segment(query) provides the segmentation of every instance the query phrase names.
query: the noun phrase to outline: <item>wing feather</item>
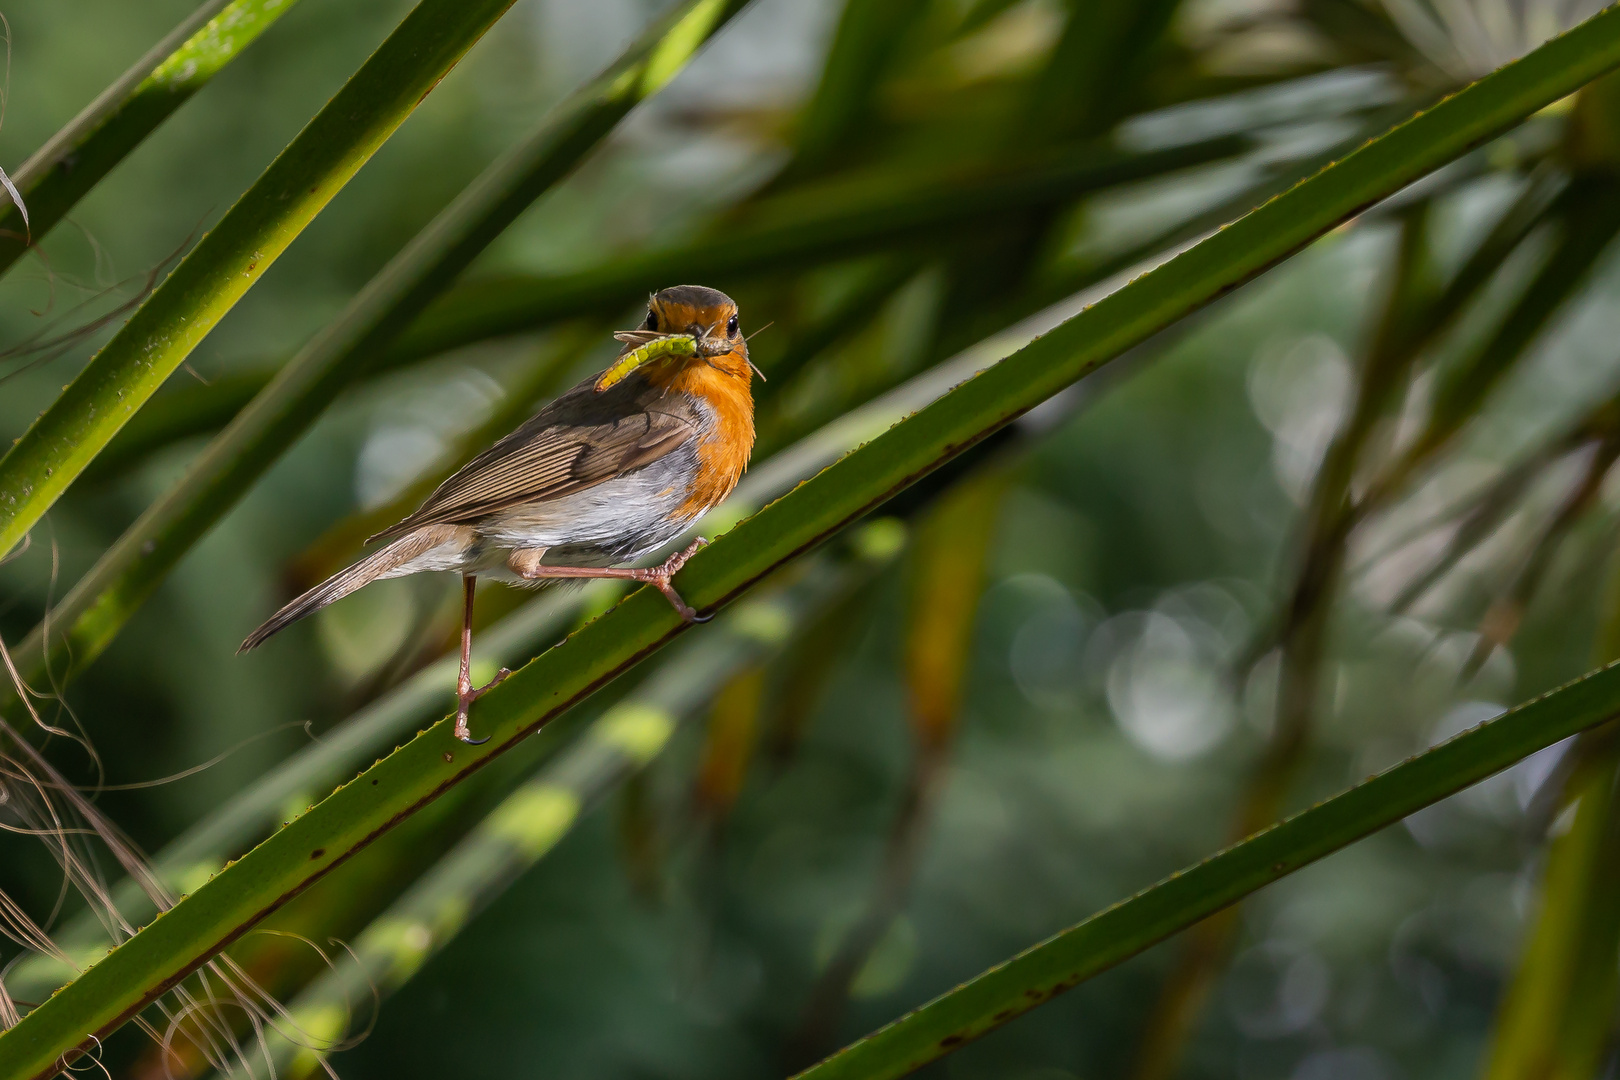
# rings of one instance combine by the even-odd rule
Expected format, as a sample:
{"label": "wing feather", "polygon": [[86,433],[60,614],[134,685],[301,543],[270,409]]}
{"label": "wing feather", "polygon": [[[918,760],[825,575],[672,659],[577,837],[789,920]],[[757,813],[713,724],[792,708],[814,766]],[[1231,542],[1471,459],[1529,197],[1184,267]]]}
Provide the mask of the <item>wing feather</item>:
{"label": "wing feather", "polygon": [[[439,486],[415,513],[372,539],[389,537],[429,524],[464,523],[517,504],[558,498],[589,488],[664,457],[698,434],[695,418],[679,407],[642,407],[616,419],[588,415],[594,402],[580,396],[577,388],[475,458]],[[587,415],[577,415],[583,405]]]}

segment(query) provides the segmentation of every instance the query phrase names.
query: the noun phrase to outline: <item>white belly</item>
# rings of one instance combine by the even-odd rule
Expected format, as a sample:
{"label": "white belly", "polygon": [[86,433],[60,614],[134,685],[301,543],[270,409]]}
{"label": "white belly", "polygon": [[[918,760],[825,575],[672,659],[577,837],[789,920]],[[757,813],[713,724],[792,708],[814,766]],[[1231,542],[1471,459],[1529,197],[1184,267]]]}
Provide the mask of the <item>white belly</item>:
{"label": "white belly", "polygon": [[474,524],[479,536],[491,546],[508,550],[544,548],[557,552],[559,564],[568,564],[559,558],[569,551],[584,557],[609,557],[615,562],[630,561],[679,535],[693,515],[680,514],[690,494],[692,469],[686,460],[688,454],[677,451],[647,466],[567,496],[511,507]]}

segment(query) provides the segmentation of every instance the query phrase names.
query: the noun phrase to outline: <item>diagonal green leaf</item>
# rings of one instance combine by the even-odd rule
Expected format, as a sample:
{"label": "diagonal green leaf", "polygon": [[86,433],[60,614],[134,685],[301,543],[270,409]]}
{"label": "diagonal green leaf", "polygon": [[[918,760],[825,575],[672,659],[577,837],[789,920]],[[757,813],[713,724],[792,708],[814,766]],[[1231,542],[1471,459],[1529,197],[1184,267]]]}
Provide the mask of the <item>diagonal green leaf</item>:
{"label": "diagonal green leaf", "polygon": [[[199,456],[179,482],[148,508],[49,614],[52,652],[65,651],[77,670],[96,658],[177,561],[246,492],[254,481],[308,428],[345,386],[358,377],[412,317],[527,207],[571,171],[634,105],[659,90],[747,0],[687,0],[655,23],[609,68],[547,113],[531,136],[492,164],[391,261],[322,332],[309,342]],[[45,642],[39,628],[19,648],[14,658],[27,678],[44,668]]]}
{"label": "diagonal green leaf", "polygon": [[14,204],[6,203],[0,213],[0,275],[59,222],[77,202],[169,116],[295,4],[298,0],[207,0],[27,159],[11,176],[28,209],[28,222]]}
{"label": "diagonal green leaf", "polygon": [[1608,667],[1516,708],[1172,876],[983,973],[799,1075],[801,1080],[872,1080],[902,1076],[944,1055],[1279,879],[1503,769],[1534,752],[1613,717],[1620,708],[1620,667]]}
{"label": "diagonal green leaf", "polygon": [[95,456],[479,38],[514,0],[420,0],[417,6],[126,323],[0,460],[0,553],[12,550]]}
{"label": "diagonal green leaf", "polygon": [[[861,517],[901,489],[1102,363],[1268,268],[1349,217],[1620,64],[1620,9],[1609,9],[1403,124],[1105,299],[959,387],[771,505],[693,558],[677,585],[690,602],[708,610],[743,592],[781,564]],[[42,1077],[57,1069],[62,1056],[122,1022],[294,894],[384,831],[681,632],[683,625],[663,597],[644,589],[507,679],[479,703],[474,725],[491,741],[477,747],[460,744],[443,721],[398,749],[214,877],[0,1037],[0,1080]],[[1451,749],[1416,766],[1419,796],[1410,795],[1411,770],[1370,790],[1403,806],[1391,821],[1570,732],[1596,722],[1620,705],[1620,671],[1610,670],[1513,714],[1533,718],[1494,725],[1466,746],[1461,762]]]}

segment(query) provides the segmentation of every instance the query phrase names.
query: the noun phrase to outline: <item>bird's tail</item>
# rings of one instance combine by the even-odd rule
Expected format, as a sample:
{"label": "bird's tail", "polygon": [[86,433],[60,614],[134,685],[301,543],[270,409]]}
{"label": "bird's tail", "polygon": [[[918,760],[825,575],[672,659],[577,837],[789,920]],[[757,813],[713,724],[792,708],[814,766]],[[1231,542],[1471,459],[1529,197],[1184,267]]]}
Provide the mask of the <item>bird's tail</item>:
{"label": "bird's tail", "polygon": [[282,607],[244,640],[238,654],[253,649],[290,624],[346,596],[373,581],[383,578],[421,553],[425,545],[417,534],[408,534],[315,586]]}

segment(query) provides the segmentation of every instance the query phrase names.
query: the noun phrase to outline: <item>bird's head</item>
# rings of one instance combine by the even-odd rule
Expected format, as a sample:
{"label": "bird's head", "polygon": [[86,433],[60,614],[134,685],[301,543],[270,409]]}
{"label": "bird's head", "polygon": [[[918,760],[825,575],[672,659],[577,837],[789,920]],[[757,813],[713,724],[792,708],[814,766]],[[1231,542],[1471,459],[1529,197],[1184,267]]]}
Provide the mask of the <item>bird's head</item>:
{"label": "bird's head", "polygon": [[737,306],[731,298],[716,290],[700,286],[680,285],[661,290],[650,298],[643,330],[655,334],[689,334],[696,339],[699,357],[714,357],[736,352],[746,358],[746,343],[741,332]]}
{"label": "bird's head", "polygon": [[[596,384],[599,392],[625,378],[633,370],[640,370],[657,382],[678,376],[680,371],[698,364],[738,378],[746,385],[753,374],[764,378],[748,357],[747,343],[741,332],[736,303],[720,291],[700,286],[681,285],[668,288],[650,296],[646,318],[637,330],[617,332],[614,336],[625,345],[618,361],[603,373]],[[635,354],[643,347],[678,334],[685,343],[683,353]]]}

